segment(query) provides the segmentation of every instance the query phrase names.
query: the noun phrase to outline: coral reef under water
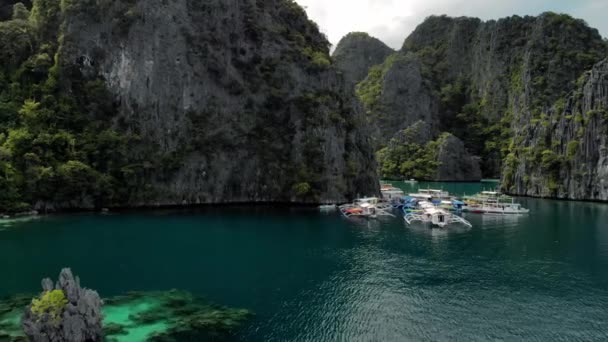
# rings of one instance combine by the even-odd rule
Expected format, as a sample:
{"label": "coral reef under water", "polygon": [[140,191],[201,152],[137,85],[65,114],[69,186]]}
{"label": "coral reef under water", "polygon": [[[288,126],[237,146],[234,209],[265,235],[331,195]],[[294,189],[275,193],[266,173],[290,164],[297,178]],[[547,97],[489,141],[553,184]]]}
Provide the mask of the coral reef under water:
{"label": "coral reef under water", "polygon": [[[151,292],[131,292],[127,294],[106,299],[102,308],[103,320],[103,333],[107,342],[128,342],[148,341],[152,342],[167,341],[188,341],[213,340],[218,341],[229,340],[243,323],[253,315],[250,311],[243,309],[234,309],[212,304],[202,298],[185,291],[175,290]],[[8,298],[0,299],[0,342],[13,342],[26,341],[25,336],[20,327],[21,317],[25,307],[31,303],[32,296],[20,295]]]}

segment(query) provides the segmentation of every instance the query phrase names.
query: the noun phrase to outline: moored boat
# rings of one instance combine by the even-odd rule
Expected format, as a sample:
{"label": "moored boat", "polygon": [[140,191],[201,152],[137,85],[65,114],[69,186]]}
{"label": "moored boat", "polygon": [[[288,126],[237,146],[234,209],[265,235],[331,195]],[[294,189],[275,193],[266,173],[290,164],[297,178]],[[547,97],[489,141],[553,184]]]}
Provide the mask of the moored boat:
{"label": "moored boat", "polygon": [[441,190],[435,189],[419,189],[418,192],[408,194],[409,197],[425,200],[431,201],[434,200],[451,200],[451,198],[449,192]]}
{"label": "moored boat", "polygon": [[517,203],[514,198],[495,191],[484,191],[473,196],[465,196],[463,202],[462,211],[469,212],[487,214],[525,214],[529,213],[529,209],[522,207],[521,204]]}
{"label": "moored boat", "polygon": [[410,225],[417,222],[430,224],[441,228],[454,224],[460,224],[468,227],[472,227],[471,223],[461,217],[446,210],[436,206],[432,203],[427,201],[418,201],[417,209],[408,211],[404,210],[404,219],[408,225]]}
{"label": "moored boat", "polygon": [[385,188],[381,188],[382,199],[389,202],[394,200],[401,199],[405,195],[404,191],[398,188],[394,187],[383,187]]}
{"label": "moored boat", "polygon": [[339,206],[340,212],[346,217],[363,217],[376,218],[380,216],[395,216],[388,211],[393,207],[389,204],[381,201],[375,197],[370,197],[368,198],[363,198],[357,199],[351,204],[347,204]]}

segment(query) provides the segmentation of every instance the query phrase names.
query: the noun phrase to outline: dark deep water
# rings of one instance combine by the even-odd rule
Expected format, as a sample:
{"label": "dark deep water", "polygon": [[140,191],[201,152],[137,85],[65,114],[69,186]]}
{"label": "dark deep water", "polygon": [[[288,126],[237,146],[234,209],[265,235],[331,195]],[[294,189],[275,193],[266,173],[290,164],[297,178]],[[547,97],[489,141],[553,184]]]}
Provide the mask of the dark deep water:
{"label": "dark deep water", "polygon": [[[475,227],[444,230],[407,227],[401,217],[378,220],[345,220],[336,213],[327,215],[304,209],[236,208],[213,208],[190,212],[181,211],[143,212],[102,215],[85,214],[46,217],[32,221],[0,226],[0,295],[39,291],[41,277],[56,277],[62,267],[69,266],[81,277],[83,285],[98,290],[102,296],[110,296],[133,290],[159,290],[178,288],[205,295],[214,302],[253,310],[257,316],[243,327],[240,339],[251,341],[305,341],[504,340],[565,340],[608,341],[608,204],[569,202],[524,198],[519,201],[532,210],[530,215],[521,217],[464,215]],[[444,184],[445,189],[458,193],[479,191],[480,184]]]}

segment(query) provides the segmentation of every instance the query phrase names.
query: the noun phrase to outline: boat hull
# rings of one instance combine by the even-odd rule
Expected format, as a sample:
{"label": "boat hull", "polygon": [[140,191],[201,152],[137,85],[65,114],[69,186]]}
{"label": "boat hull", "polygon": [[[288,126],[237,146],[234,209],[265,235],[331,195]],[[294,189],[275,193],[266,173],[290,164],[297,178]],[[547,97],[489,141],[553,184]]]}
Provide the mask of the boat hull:
{"label": "boat hull", "polygon": [[530,213],[528,209],[496,208],[474,207],[466,207],[466,206],[462,208],[462,212],[466,212],[482,214],[506,214],[517,215],[526,214]]}

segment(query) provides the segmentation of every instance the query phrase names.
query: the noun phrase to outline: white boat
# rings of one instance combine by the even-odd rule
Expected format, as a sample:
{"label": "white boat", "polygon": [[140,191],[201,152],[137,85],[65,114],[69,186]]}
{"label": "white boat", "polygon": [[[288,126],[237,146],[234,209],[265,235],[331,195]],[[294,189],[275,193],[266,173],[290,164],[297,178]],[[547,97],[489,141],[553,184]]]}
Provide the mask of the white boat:
{"label": "white boat", "polygon": [[347,204],[339,206],[340,212],[346,217],[363,217],[376,218],[380,216],[395,216],[388,211],[393,207],[389,204],[381,201],[375,197],[370,197],[368,198],[363,198],[357,199],[351,204]]}
{"label": "white boat", "polygon": [[386,187],[388,188],[383,188],[381,189],[382,199],[386,201],[390,201],[403,198],[405,194],[404,191],[398,188],[394,187]]}
{"label": "white boat", "polygon": [[403,183],[412,184],[417,184],[418,182],[418,181],[414,179],[411,179],[407,180],[403,180]]}
{"label": "white boat", "polygon": [[474,213],[495,214],[529,214],[529,209],[524,208],[518,203],[512,202],[514,203],[487,203],[482,204],[481,208],[477,208],[469,211]]}
{"label": "white boat", "polygon": [[436,199],[441,200],[445,199],[446,200],[450,200],[451,198],[449,192],[441,190],[435,189],[419,189],[417,193],[411,193],[407,195],[411,197],[424,200],[429,200]]}
{"label": "white boat", "polygon": [[468,227],[472,227],[471,223],[459,216],[451,213],[444,209],[437,207],[430,202],[426,201],[422,201],[418,203],[419,211],[404,214],[404,219],[408,225],[410,225],[416,222],[429,223],[435,226],[442,228],[452,224],[461,224]]}
{"label": "white boat", "polygon": [[319,208],[320,211],[333,211],[337,209],[337,206],[334,204],[331,204],[327,205],[320,205]]}
{"label": "white boat", "polygon": [[462,207],[462,211],[486,214],[528,214],[530,209],[523,208],[520,203],[515,202],[513,197],[506,196],[499,192],[491,191],[484,191],[474,196],[464,196],[464,204]]}

